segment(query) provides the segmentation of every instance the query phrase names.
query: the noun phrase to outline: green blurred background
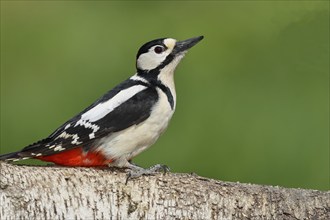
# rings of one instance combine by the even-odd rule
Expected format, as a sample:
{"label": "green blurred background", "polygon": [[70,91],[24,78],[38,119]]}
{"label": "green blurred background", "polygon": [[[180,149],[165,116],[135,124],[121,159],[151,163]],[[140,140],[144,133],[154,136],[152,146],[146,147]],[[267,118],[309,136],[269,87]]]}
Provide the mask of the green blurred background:
{"label": "green blurred background", "polygon": [[153,147],[136,157],[135,162],[145,168],[158,163],[167,164],[173,172],[194,172],[202,176],[224,180],[325,190],[329,189],[329,1],[250,1],[158,2],[72,1],[68,2],[54,1],[1,1],[1,153],[15,151],[50,134],[54,129],[87,106],[108,90],[135,73],[135,53],[144,42],[161,37],[173,37],[181,40],[203,34],[206,38],[190,51],[176,71],[176,83],[178,99],[177,110],[167,131]]}

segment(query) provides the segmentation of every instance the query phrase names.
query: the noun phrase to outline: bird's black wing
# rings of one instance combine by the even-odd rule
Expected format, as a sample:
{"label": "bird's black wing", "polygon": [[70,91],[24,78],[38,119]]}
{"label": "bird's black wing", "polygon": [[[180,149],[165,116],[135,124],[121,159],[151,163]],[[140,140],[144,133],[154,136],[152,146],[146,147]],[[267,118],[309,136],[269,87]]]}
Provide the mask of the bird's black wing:
{"label": "bird's black wing", "polygon": [[[128,80],[118,86],[106,94],[102,98],[73,118],[65,123],[47,138],[24,148],[19,154],[22,157],[41,156],[51,155],[59,152],[68,150],[82,146],[86,149],[87,148],[94,147],[92,145],[96,140],[115,132],[123,130],[135,124],[139,124],[150,116],[152,108],[158,99],[158,95],[157,90],[153,87],[149,87],[143,83],[131,80]],[[104,103],[112,98],[121,91],[134,85],[134,84],[146,87],[131,97],[98,120],[95,121],[81,120],[83,114],[92,110],[99,105]],[[102,111],[108,111],[106,106]]]}

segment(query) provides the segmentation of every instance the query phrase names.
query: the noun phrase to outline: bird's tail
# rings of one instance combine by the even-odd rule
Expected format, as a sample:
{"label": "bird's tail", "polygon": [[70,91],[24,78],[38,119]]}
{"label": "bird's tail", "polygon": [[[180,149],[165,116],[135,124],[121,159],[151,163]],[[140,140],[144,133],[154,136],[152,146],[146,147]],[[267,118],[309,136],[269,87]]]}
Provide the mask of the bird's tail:
{"label": "bird's tail", "polygon": [[49,139],[43,139],[27,146],[26,147],[19,151],[14,152],[1,155],[0,156],[0,161],[11,161],[13,162],[21,160],[29,159],[34,157],[33,154],[30,154],[30,150],[40,146],[46,141]]}
{"label": "bird's tail", "polygon": [[14,152],[6,154],[0,155],[0,161],[17,161],[21,160],[28,159],[28,157],[21,157],[23,156],[19,155],[20,151],[16,152]]}

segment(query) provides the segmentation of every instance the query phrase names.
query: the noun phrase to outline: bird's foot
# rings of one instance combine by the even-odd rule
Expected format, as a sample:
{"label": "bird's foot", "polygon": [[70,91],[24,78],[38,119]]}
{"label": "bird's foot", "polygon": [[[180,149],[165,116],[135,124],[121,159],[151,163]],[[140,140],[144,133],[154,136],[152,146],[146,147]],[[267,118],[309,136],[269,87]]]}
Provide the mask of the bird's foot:
{"label": "bird's foot", "polygon": [[145,169],[141,167],[137,166],[133,164],[130,164],[128,168],[130,169],[130,170],[127,175],[126,183],[127,185],[128,180],[132,179],[137,178],[144,175],[153,175],[160,172],[165,173],[169,172],[170,171],[169,167],[165,165],[157,164],[149,168]]}

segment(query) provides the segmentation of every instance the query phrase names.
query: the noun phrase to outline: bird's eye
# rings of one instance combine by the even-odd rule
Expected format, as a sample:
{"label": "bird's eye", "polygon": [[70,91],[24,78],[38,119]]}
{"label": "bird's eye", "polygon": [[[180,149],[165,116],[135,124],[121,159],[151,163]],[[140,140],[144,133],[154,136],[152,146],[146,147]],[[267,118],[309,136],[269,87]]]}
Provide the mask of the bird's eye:
{"label": "bird's eye", "polygon": [[159,54],[163,52],[164,51],[164,47],[158,46],[157,45],[154,49],[155,53]]}

